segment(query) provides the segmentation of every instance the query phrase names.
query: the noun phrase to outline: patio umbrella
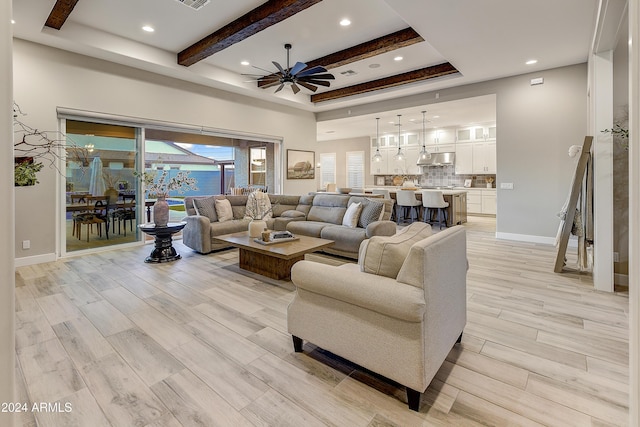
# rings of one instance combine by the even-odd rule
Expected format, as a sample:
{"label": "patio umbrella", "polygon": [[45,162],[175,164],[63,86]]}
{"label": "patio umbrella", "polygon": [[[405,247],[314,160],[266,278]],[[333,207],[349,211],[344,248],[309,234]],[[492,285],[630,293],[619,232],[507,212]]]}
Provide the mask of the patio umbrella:
{"label": "patio umbrella", "polygon": [[89,192],[94,196],[103,196],[106,188],[103,176],[103,165],[100,157],[95,157],[92,162],[90,169],[91,169],[89,188]]}

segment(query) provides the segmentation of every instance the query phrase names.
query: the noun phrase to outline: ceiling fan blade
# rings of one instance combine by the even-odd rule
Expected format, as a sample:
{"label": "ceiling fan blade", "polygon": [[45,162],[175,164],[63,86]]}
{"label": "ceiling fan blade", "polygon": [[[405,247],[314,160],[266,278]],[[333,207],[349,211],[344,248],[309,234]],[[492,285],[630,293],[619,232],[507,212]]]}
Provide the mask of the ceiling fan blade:
{"label": "ceiling fan blade", "polygon": [[284,75],[288,74],[287,73],[281,65],[275,61],[272,61],[272,62],[280,72]]}
{"label": "ceiling fan blade", "polygon": [[272,81],[279,81],[280,79],[280,77],[276,75],[273,75],[269,76],[262,76],[256,80],[265,82]]}
{"label": "ceiling fan blade", "polygon": [[320,79],[335,80],[335,76],[329,73],[325,73],[327,74],[317,74],[299,77],[297,78],[302,79],[310,79],[308,78],[315,79]]}
{"label": "ceiling fan blade", "polygon": [[297,94],[300,90],[300,89],[296,84],[295,82],[291,84],[291,87],[294,94]]}
{"label": "ceiling fan blade", "polygon": [[[330,86],[330,82],[322,80],[317,80],[310,78],[312,79],[305,79],[304,81],[308,83],[319,85],[323,86],[328,87]],[[299,80],[298,80],[299,82],[301,81]]]}
{"label": "ceiling fan blade", "polygon": [[306,68],[308,66],[304,63],[300,62],[296,62],[296,64],[289,70],[290,74],[294,76]]}
{"label": "ceiling fan blade", "polygon": [[275,91],[274,93],[276,93],[283,89],[284,87],[284,83],[282,83]]}
{"label": "ceiling fan blade", "polygon": [[313,92],[316,92],[317,90],[317,86],[315,86],[300,80],[299,80],[296,82],[300,85]]}
{"label": "ceiling fan blade", "polygon": [[254,65],[251,66],[253,67],[260,70],[265,72],[269,74],[273,74],[273,71],[272,70],[268,70]]}
{"label": "ceiling fan blade", "polygon": [[297,77],[307,76],[311,74],[321,73],[327,72],[327,69],[321,66],[316,66],[306,70],[304,70],[299,73],[298,73]]}

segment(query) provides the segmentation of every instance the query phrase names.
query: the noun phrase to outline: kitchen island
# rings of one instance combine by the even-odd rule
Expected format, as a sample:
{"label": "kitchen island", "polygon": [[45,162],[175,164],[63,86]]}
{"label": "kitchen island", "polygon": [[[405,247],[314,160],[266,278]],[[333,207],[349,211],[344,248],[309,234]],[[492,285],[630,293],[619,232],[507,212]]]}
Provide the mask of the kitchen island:
{"label": "kitchen island", "polygon": [[[449,203],[449,207],[447,209],[447,227],[462,224],[467,222],[467,190],[459,189],[442,188],[438,191],[442,191],[445,201]],[[395,200],[396,196],[396,191],[400,189],[400,187],[375,187],[388,189],[391,197]],[[415,192],[417,200],[422,200],[422,191],[429,189],[416,188]],[[367,188],[364,192],[370,192],[373,188]]]}

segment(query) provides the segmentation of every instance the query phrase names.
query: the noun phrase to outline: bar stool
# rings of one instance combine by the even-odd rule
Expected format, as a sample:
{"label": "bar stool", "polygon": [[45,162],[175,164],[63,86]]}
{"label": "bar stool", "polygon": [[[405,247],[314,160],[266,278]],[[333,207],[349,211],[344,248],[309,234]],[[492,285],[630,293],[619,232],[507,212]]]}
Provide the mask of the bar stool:
{"label": "bar stool", "polygon": [[[413,222],[412,211],[415,210],[416,214],[416,220],[420,218],[419,212],[419,208],[423,204],[417,200],[414,190],[403,190],[401,189],[396,191],[396,200],[398,207],[404,210],[403,217],[406,221],[407,217],[407,212],[408,214],[410,223]],[[397,213],[396,217],[398,225],[400,223],[400,215],[401,214]]]}
{"label": "bar stool", "polygon": [[[443,191],[433,190],[422,190],[422,205],[424,208],[424,214],[423,221],[426,222],[433,223],[433,214],[432,209],[437,209],[437,222],[441,230],[443,223],[446,228],[447,226],[447,208],[450,204],[444,200]],[[442,219],[444,219],[444,224],[442,220]]]}

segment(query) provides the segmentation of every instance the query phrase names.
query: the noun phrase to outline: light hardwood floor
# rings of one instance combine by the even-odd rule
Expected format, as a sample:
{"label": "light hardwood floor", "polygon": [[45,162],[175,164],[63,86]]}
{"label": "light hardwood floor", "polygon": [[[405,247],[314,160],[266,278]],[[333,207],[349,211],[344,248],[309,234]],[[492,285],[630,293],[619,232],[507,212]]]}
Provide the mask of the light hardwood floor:
{"label": "light hardwood floor", "polygon": [[[540,425],[561,426],[626,426],[628,401],[628,298],[626,293],[607,294],[593,291],[589,274],[570,273],[554,274],[555,247],[495,240],[493,221],[474,217],[468,224],[468,322],[461,345],[455,347],[422,398],[420,414],[407,410],[403,389],[305,342],[304,354],[294,353],[286,327],[286,307],[292,297],[292,284],[267,280],[237,268],[237,249],[202,256],[175,242],[184,259],[158,266],[143,263],[152,246],[112,251],[16,269],[16,340],[19,401],[71,403],[72,412],[28,412],[19,415],[19,426],[320,426]],[[345,259],[313,254],[307,258],[326,263],[342,264]]]}

